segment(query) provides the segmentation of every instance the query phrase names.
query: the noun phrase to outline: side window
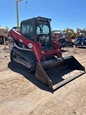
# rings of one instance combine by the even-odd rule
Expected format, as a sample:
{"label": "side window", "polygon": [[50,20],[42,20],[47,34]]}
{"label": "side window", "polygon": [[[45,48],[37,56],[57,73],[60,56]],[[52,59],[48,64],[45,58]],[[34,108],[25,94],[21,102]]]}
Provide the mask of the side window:
{"label": "side window", "polygon": [[24,25],[22,25],[22,34],[25,34],[26,32],[26,26]]}
{"label": "side window", "polygon": [[25,34],[31,34],[33,32],[33,28],[32,25],[27,24],[29,25],[26,24],[24,25],[22,25],[22,33]]}
{"label": "side window", "polygon": [[34,40],[33,33],[33,26],[31,24],[25,23],[26,24],[22,24],[22,34],[29,39]]}
{"label": "side window", "polygon": [[27,35],[28,33],[32,33],[33,31],[33,27],[31,25],[27,25],[26,27],[26,31]]}
{"label": "side window", "polygon": [[37,25],[37,34],[40,34],[40,29]]}

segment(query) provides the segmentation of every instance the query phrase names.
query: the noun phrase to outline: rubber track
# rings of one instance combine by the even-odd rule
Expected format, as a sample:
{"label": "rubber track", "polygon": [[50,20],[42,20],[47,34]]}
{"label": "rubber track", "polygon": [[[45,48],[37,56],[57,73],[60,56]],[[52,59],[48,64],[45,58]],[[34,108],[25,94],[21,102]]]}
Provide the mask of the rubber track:
{"label": "rubber track", "polygon": [[13,51],[17,53],[19,56],[23,58],[29,62],[34,62],[35,64],[36,59],[33,53],[34,52],[28,51],[20,50],[16,48],[14,48]]}

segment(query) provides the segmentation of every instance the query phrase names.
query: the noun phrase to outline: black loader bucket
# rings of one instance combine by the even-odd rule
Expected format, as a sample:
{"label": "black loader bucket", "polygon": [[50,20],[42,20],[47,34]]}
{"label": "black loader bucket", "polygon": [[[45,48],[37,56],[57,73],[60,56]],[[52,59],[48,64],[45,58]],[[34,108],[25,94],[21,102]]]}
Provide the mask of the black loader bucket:
{"label": "black loader bucket", "polygon": [[72,80],[76,78],[85,73],[85,69],[73,56],[69,56],[69,57],[62,58],[62,59],[47,61],[39,63],[37,63],[37,65],[35,75],[37,79],[46,84],[53,90],[54,90],[62,86]]}

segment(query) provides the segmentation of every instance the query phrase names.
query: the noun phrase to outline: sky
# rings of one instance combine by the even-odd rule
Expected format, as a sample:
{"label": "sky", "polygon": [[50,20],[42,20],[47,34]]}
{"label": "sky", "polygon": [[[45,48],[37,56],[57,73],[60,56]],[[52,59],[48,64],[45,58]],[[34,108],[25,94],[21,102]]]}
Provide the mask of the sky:
{"label": "sky", "polygon": [[[52,19],[51,24],[52,29],[55,30],[63,30],[67,28],[72,28],[75,32],[77,28],[82,28],[80,29],[86,28],[86,0],[27,0],[28,2],[26,5],[26,0],[24,0],[18,3],[19,18],[19,22],[21,22],[23,20],[35,17],[40,16]],[[12,27],[17,25],[16,16],[16,0],[0,0],[0,26],[4,27],[7,26],[8,28],[12,28]]]}

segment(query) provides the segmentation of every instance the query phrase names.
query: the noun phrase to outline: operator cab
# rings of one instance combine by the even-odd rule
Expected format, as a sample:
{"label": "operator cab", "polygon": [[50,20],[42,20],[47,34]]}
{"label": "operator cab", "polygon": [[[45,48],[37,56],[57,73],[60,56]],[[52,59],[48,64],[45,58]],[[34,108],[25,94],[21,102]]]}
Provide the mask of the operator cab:
{"label": "operator cab", "polygon": [[51,19],[46,18],[42,17],[36,17],[34,18],[22,21],[21,24],[21,26],[20,31],[21,29],[21,34],[26,37],[26,38],[31,40],[35,42],[40,42],[42,46],[42,49],[49,49],[51,46],[51,38],[52,40],[51,35],[51,30],[50,23]]}

